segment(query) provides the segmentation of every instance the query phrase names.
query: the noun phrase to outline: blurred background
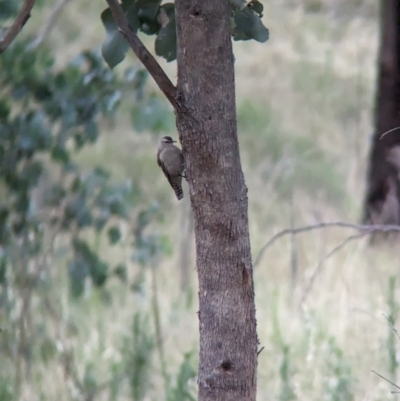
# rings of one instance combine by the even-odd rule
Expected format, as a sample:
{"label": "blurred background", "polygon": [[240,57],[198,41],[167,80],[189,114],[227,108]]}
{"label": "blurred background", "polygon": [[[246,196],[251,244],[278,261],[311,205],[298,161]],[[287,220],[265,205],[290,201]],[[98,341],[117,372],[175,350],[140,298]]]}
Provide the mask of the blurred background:
{"label": "blurred background", "polygon": [[[0,401],[99,400],[196,400],[196,375],[198,356],[197,281],[192,220],[186,183],[184,200],[178,203],[156,162],[157,140],[165,134],[177,139],[172,109],[130,51],[124,62],[111,71],[101,59],[100,48],[106,34],[99,17],[107,3],[99,1],[59,2],[61,11],[52,30],[46,32],[47,22],[55,11],[53,2],[41,0],[15,43],[0,56],[0,150],[1,160],[0,212]],[[392,245],[371,249],[366,238],[347,240],[355,231],[334,227],[281,237],[259,255],[261,249],[273,235],[286,228],[330,221],[361,222],[369,152],[372,135],[379,38],[379,2],[372,0],[264,0],[264,23],[270,30],[270,39],[265,45],[254,41],[234,42],[237,95],[238,130],[242,162],[249,191],[249,221],[253,256],[259,341],[258,400],[315,400],[336,401],[393,399],[390,385],[371,373],[372,368],[395,382],[398,367],[396,325],[399,297],[396,281],[399,266]],[[176,63],[158,59],[172,80],[176,80]],[[154,38],[141,35],[152,52]]]}

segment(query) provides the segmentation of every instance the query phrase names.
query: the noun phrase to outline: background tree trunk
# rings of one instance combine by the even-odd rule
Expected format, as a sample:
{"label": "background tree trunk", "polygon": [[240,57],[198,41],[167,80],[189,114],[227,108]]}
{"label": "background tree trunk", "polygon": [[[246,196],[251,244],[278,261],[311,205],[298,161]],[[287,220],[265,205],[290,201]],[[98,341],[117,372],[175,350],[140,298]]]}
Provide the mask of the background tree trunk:
{"label": "background tree trunk", "polygon": [[228,0],[175,0],[178,47],[177,125],[184,155],[195,225],[196,249],[196,263],[199,281],[200,356],[198,378],[200,401],[238,400],[247,401],[256,399],[257,340],[253,282],[247,211],[248,207],[247,192],[241,167],[236,127],[235,90],[232,46],[230,34],[230,6]]}
{"label": "background tree trunk", "polygon": [[400,183],[399,179],[400,167],[400,129],[393,131],[381,137],[386,132],[400,126],[400,4],[398,0],[386,0],[381,3],[381,39],[379,57],[375,118],[375,130],[370,155],[370,162],[368,175],[367,190],[364,209],[364,221],[373,224],[400,224]]}

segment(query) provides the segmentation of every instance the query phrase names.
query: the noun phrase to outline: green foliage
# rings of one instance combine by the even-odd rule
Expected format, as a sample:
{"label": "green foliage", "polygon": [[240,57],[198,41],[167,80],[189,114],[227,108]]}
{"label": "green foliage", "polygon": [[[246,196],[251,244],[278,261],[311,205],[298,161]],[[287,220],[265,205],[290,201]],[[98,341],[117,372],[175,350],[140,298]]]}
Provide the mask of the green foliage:
{"label": "green foliage", "polygon": [[261,3],[257,0],[251,0],[248,5],[250,7],[254,10],[254,12],[258,14],[260,17],[260,19],[263,15],[262,12],[263,14],[264,7],[262,3]]}
{"label": "green foliage", "polygon": [[152,357],[155,347],[155,339],[153,334],[151,333],[147,316],[137,313],[136,313],[133,320],[132,329],[132,335],[125,340],[123,350],[122,350],[125,360],[125,366],[126,374],[128,378],[133,401],[140,401],[144,399],[151,382],[151,374],[150,370]]}
{"label": "green foliage", "polygon": [[115,244],[121,239],[121,232],[119,228],[119,227],[114,226],[110,228],[109,228],[108,232],[107,232],[110,244],[114,245]]}
{"label": "green foliage", "polygon": [[[122,0],[121,5],[130,26],[135,33],[140,31],[148,35],[156,35],[155,44],[155,51],[157,55],[163,57],[169,62],[175,60],[177,52],[175,18],[175,9],[173,3],[168,3],[161,5],[161,0]],[[269,36],[269,31],[263,24],[261,20],[263,10],[263,6],[258,0],[252,0],[247,3],[243,0],[231,0],[231,10],[232,36],[234,40],[248,40],[253,39],[260,42],[264,42],[268,40]],[[128,45],[126,41],[119,32],[118,28],[113,19],[110,9],[108,8],[101,13],[101,19],[106,32],[106,37],[102,46],[102,54],[109,67],[113,68],[123,60],[128,49]]]}
{"label": "green foliage", "polygon": [[153,96],[137,103],[132,109],[131,116],[132,124],[135,130],[140,133],[143,132],[148,131],[156,133],[168,131],[172,131],[175,123],[173,115],[167,108],[166,103],[157,97]]}
{"label": "green foliage", "polygon": [[43,364],[48,365],[50,361],[52,361],[55,357],[57,353],[57,349],[54,341],[49,337],[45,335],[44,335],[40,342],[39,347],[40,359],[45,363]]}
{"label": "green foliage", "polygon": [[245,9],[237,8],[233,14],[233,37],[235,41],[244,40],[249,40],[253,39],[259,42],[266,42],[269,38],[269,31],[263,24],[261,20],[263,9],[263,5],[257,1],[250,1]]}
{"label": "green foliage", "polygon": [[156,261],[160,255],[170,253],[170,244],[167,238],[163,236],[155,235],[148,229],[151,222],[161,218],[161,212],[157,203],[153,203],[148,208],[141,211],[138,215],[135,229],[133,233],[133,237],[134,241],[133,245],[134,249],[132,260],[144,268],[149,263]]}
{"label": "green foliage", "polygon": [[396,285],[396,278],[393,276],[389,277],[388,294],[387,302],[388,310],[388,315],[389,331],[387,341],[388,363],[388,369],[390,374],[390,378],[394,381],[396,380],[398,364],[397,355],[397,344],[398,338],[396,337],[394,329],[396,325],[396,319],[398,311],[398,305],[396,301],[395,295]]}
{"label": "green foliage", "polygon": [[[114,116],[124,97],[129,96],[137,117],[141,106],[150,104],[144,89],[147,75],[137,68],[128,68],[120,78],[110,70],[96,51],[84,51],[65,67],[57,67],[48,50],[41,48],[30,50],[28,42],[15,41],[0,58],[0,297],[0,309],[6,311],[1,323],[0,348],[1,355],[0,370],[11,364],[13,383],[10,387],[0,381],[0,399],[8,400],[9,388],[18,390],[23,372],[39,360],[46,366],[55,362],[60,352],[59,345],[45,327],[44,320],[51,319],[58,326],[63,319],[52,296],[54,281],[63,276],[54,267],[56,261],[68,266],[63,275],[68,279],[70,296],[80,302],[80,298],[87,288],[104,288],[110,278],[115,276],[125,283],[128,279],[126,266],[120,262],[113,268],[101,250],[101,242],[104,238],[112,246],[121,246],[134,237],[131,230],[143,233],[144,227],[160,216],[151,208],[143,209],[137,204],[139,185],[128,182],[117,184],[111,181],[110,173],[103,168],[83,169],[76,161],[76,154],[86,147],[96,143],[100,135],[100,122]],[[156,234],[148,237],[143,234],[140,241],[135,243],[134,248],[144,267],[152,253],[163,251]],[[81,391],[91,398],[100,387],[93,366],[89,361],[81,382]],[[69,352],[62,355],[61,362],[68,373],[72,368],[69,361],[74,355]],[[42,321],[32,324],[30,314],[39,309]],[[136,228],[130,221],[134,209],[139,217]],[[68,322],[67,327],[73,333],[79,331],[74,322]],[[135,334],[142,326],[136,322]],[[160,114],[163,106],[157,105]],[[141,346],[145,340],[138,338]],[[20,308],[21,301],[26,306]]]}
{"label": "green foliage", "polygon": [[125,283],[127,280],[127,268],[125,264],[119,263],[114,269],[113,273],[119,278],[121,282]]}
{"label": "green foliage", "polygon": [[[109,219],[114,217],[124,219],[128,217],[128,201],[133,188],[129,185],[116,186],[109,184],[109,174],[101,169],[83,173],[73,161],[73,154],[84,146],[96,141],[99,135],[98,120],[100,116],[111,116],[119,105],[124,91],[135,90],[143,102],[143,85],[146,77],[139,71],[131,69],[127,70],[121,81],[104,66],[96,53],[84,52],[62,71],[53,72],[53,61],[46,51],[27,52],[24,44],[16,44],[0,58],[0,79],[3,98],[0,104],[0,171],[9,200],[3,199],[1,203],[0,230],[2,234],[2,243],[8,243],[11,235],[19,234],[25,229],[35,230],[38,224],[37,214],[40,207],[57,208],[64,204],[63,212],[59,222],[63,229],[69,229],[76,224],[78,228],[93,226],[97,231],[101,231]],[[31,193],[43,177],[54,178],[42,197],[40,204],[31,201]],[[109,234],[113,244],[120,239],[113,229]],[[43,156],[48,153],[53,167],[43,163]],[[161,121],[162,109],[153,96],[152,100],[159,112]],[[134,104],[135,116],[139,116],[140,105]],[[141,120],[140,125],[144,128],[151,129]]]}
{"label": "green foliage", "polygon": [[289,345],[286,344],[279,319],[278,307],[277,303],[279,295],[277,291],[274,291],[271,302],[272,332],[272,341],[280,352],[282,356],[282,358],[279,369],[280,383],[280,391],[278,399],[281,401],[290,401],[296,398],[293,388],[292,379],[292,373],[290,349]]}
{"label": "green foliage", "polygon": [[[139,29],[149,35],[157,34],[162,27],[158,20],[157,16],[160,10],[160,0],[123,0],[121,4],[122,10],[124,11],[131,29],[136,33]],[[102,53],[105,60],[111,69],[123,60],[128,49],[129,45],[119,32],[109,7],[101,13],[101,19],[106,31],[106,38],[102,46]]]}
{"label": "green foliage", "polygon": [[351,369],[342,350],[338,347],[334,338],[330,337],[328,340],[325,351],[325,359],[326,365],[325,365],[324,388],[325,399],[328,401],[354,401],[353,386],[354,379],[351,373]]}
{"label": "green foliage", "polygon": [[243,10],[246,6],[246,0],[230,0],[231,5],[235,8],[238,9]]}
{"label": "green foliage", "polygon": [[0,375],[0,400],[5,401],[13,401],[14,399],[14,394],[11,383],[9,378],[1,376],[1,373]]}
{"label": "green foliage", "polygon": [[282,359],[279,371],[281,382],[281,388],[279,396],[279,401],[290,401],[296,399],[291,380],[292,380],[292,375],[290,363],[291,359],[290,354],[290,348],[288,345],[282,344]]}
{"label": "green foliage", "polygon": [[69,266],[69,270],[71,289],[72,295],[76,297],[81,295],[84,290],[84,285],[86,277],[90,277],[94,285],[100,287],[104,285],[108,276],[108,265],[103,261],[99,257],[89,246],[85,241],[78,239],[74,239],[73,242],[74,257]]}
{"label": "green foliage", "polygon": [[160,29],[157,34],[155,42],[155,50],[157,55],[165,58],[168,62],[172,61],[176,59],[177,51],[176,27],[175,26],[175,10],[173,4],[165,4],[160,7],[160,17],[161,25]]}
{"label": "green foliage", "polygon": [[[329,156],[322,150],[314,139],[300,132],[287,132],[269,104],[263,104],[262,108],[249,102],[245,102],[238,107],[238,131],[248,133],[240,138],[250,157],[249,163],[252,167],[265,166],[261,173],[266,181],[271,179],[271,171],[278,175],[276,182],[273,182],[275,191],[284,199],[288,199],[294,188],[301,188],[312,194],[316,194],[326,201],[336,205],[342,205],[345,197],[342,177],[334,160],[330,160]],[[247,134],[252,131],[252,135]]]}
{"label": "green foliage", "polygon": [[[96,141],[98,137],[98,121],[100,116],[111,116],[118,105],[124,88],[134,80],[126,75],[122,82],[104,66],[99,55],[93,52],[84,52],[63,70],[54,71],[54,61],[45,50],[28,51],[24,43],[17,43],[0,58],[1,105],[0,146],[0,187],[4,192],[0,205],[1,213],[0,224],[1,244],[6,247],[22,240],[30,256],[42,251],[44,231],[43,215],[58,215],[47,222],[49,229],[64,232],[74,231],[72,238],[74,256],[69,265],[72,292],[75,296],[82,294],[85,277],[89,275],[96,286],[103,286],[108,274],[108,266],[98,258],[88,245],[78,239],[79,230],[91,227],[100,232],[111,218],[128,219],[129,197],[133,187],[129,185],[118,186],[109,184],[109,174],[101,169],[83,173],[73,161],[73,152],[79,151],[82,147]],[[5,271],[8,258],[6,251],[1,271]],[[119,239],[114,230],[112,238],[115,244]]]}
{"label": "green foliage", "polygon": [[98,387],[95,370],[93,364],[89,363],[86,367],[83,379],[83,386],[85,390],[85,392],[88,396],[89,399],[93,399],[94,395],[97,391]]}
{"label": "green foliage", "polygon": [[17,13],[18,9],[17,3],[15,1],[7,0],[0,0],[0,21],[5,20],[13,16]]}
{"label": "green foliage", "polygon": [[118,64],[124,59],[126,51],[128,50],[129,46],[126,41],[119,32],[118,28],[114,22],[112,14],[110,9],[105,9],[101,15],[101,19],[106,31],[106,38],[102,45],[102,54],[104,58],[108,64],[111,69]]}
{"label": "green foliage", "polygon": [[184,359],[180,367],[178,374],[176,378],[176,382],[175,386],[171,389],[167,399],[170,401],[180,400],[181,401],[195,401],[196,397],[191,390],[189,385],[190,381],[196,377],[197,372],[193,365],[193,352],[188,352],[184,354]]}

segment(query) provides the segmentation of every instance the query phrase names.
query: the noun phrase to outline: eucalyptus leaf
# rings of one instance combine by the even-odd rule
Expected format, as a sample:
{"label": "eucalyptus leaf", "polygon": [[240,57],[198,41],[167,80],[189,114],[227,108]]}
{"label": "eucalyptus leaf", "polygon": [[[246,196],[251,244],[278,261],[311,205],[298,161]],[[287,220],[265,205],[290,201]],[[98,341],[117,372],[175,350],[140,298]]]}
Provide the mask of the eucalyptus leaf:
{"label": "eucalyptus leaf", "polygon": [[7,271],[7,260],[5,256],[3,255],[0,259],[0,286],[6,284],[7,276],[6,277]]}
{"label": "eucalyptus leaf", "polygon": [[71,295],[75,298],[77,298],[83,294],[85,287],[85,279],[89,274],[90,266],[85,259],[78,258],[71,261],[68,266],[70,290]]}
{"label": "eucalyptus leaf", "polygon": [[10,114],[11,110],[10,106],[6,101],[5,99],[1,99],[0,102],[0,122],[5,122],[8,118]]}
{"label": "eucalyptus leaf", "polygon": [[73,246],[75,251],[76,257],[74,268],[76,269],[77,265],[80,269],[84,268],[85,269],[82,273],[82,270],[76,271],[81,274],[77,276],[81,277],[85,272],[85,277],[89,275],[96,286],[102,286],[105,282],[108,276],[108,266],[105,262],[101,261],[96,253],[94,253],[86,242],[80,239],[75,239],[73,242]]}
{"label": "eucalyptus leaf", "polygon": [[247,7],[243,10],[236,10],[234,13],[234,25],[235,25],[233,34],[234,40],[248,40],[253,39],[259,42],[266,42],[269,38],[269,31],[263,24],[260,18],[250,7]]}
{"label": "eucalyptus leaf", "polygon": [[46,366],[57,354],[57,349],[55,343],[49,338],[44,338],[41,342],[39,350],[41,358],[41,359],[45,364]]}
{"label": "eucalyptus leaf", "polygon": [[248,5],[254,12],[258,14],[261,19],[263,13],[264,7],[262,3],[261,3],[257,0],[251,0]]}
{"label": "eucalyptus leaf", "polygon": [[111,69],[113,68],[121,62],[122,62],[129,47],[130,46],[118,30],[118,28],[114,21],[110,8],[108,8],[101,13],[101,19],[106,31],[106,37],[101,47],[102,56]]}
{"label": "eucalyptus leaf", "polygon": [[12,17],[17,14],[18,10],[17,2],[13,0],[0,0],[0,20],[5,20]]}
{"label": "eucalyptus leaf", "polygon": [[41,162],[37,161],[32,161],[34,162],[27,163],[20,173],[20,177],[30,185],[28,186],[35,186],[37,183],[41,175],[43,170],[43,166]]}
{"label": "eucalyptus leaf", "polygon": [[120,229],[116,226],[114,226],[109,229],[107,233],[108,234],[108,238],[111,245],[115,245],[121,238],[121,233]]}
{"label": "eucalyptus leaf", "polygon": [[135,4],[139,10],[138,11],[138,17],[143,21],[154,21],[158,13],[161,2],[161,0],[136,0]]}
{"label": "eucalyptus leaf", "polygon": [[108,277],[108,272],[109,268],[108,264],[102,261],[98,260],[96,260],[96,262],[91,265],[90,274],[92,281],[95,286],[100,287],[104,285]]}
{"label": "eucalyptus leaf", "polygon": [[160,7],[160,12],[159,19],[162,26],[158,33],[157,37],[155,41],[155,50],[157,55],[163,57],[169,62],[170,62],[176,59],[177,51],[177,44],[176,33],[175,20],[174,7],[172,3],[167,3]]}
{"label": "eucalyptus leaf", "polygon": [[232,6],[241,10],[243,10],[246,6],[246,1],[244,0],[230,0],[230,2]]}
{"label": "eucalyptus leaf", "polygon": [[52,160],[62,163],[68,163],[70,159],[68,151],[64,147],[58,146],[56,146],[56,147],[52,149],[51,156]]}
{"label": "eucalyptus leaf", "polygon": [[125,264],[118,264],[114,269],[114,274],[124,283],[126,283],[128,277],[127,276],[127,268]]}
{"label": "eucalyptus leaf", "polygon": [[97,140],[99,133],[97,123],[92,120],[86,124],[85,135],[89,142],[94,142]]}
{"label": "eucalyptus leaf", "polygon": [[158,33],[161,28],[161,24],[157,21],[159,20],[155,19],[151,21],[143,21],[140,26],[140,31],[148,35],[153,35],[158,34]]}
{"label": "eucalyptus leaf", "polygon": [[[111,68],[113,68],[124,60],[127,51],[129,47],[129,45],[125,39],[119,31],[112,15],[111,10],[108,8],[102,12],[100,17],[106,31],[106,37],[101,48],[102,56],[109,66]],[[122,8],[127,18],[130,27],[135,32],[140,28],[140,22],[138,15],[139,9],[135,3],[132,1],[126,1],[122,3]]]}

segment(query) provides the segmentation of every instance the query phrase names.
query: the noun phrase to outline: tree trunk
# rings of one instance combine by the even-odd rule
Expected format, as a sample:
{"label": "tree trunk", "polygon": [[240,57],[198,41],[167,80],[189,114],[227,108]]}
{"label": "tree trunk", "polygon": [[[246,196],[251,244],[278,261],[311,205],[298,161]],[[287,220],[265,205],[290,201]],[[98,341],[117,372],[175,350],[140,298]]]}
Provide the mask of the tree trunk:
{"label": "tree trunk", "polygon": [[373,224],[400,224],[400,183],[399,179],[400,167],[400,4],[398,0],[384,0],[381,6],[381,39],[378,64],[378,76],[375,112],[375,130],[370,155],[370,160],[368,176],[368,186],[364,209],[364,221]]}
{"label": "tree trunk", "polygon": [[232,46],[230,34],[230,9],[229,0],[175,0],[178,49],[177,126],[185,159],[185,167],[194,217],[196,245],[196,266],[198,271],[199,285],[200,356],[198,377],[199,401],[255,401],[256,395],[257,340],[252,266],[248,226],[248,210],[247,191],[240,161],[236,122],[234,72]]}
{"label": "tree trunk", "polygon": [[182,294],[187,293],[191,286],[190,280],[193,269],[193,261],[192,257],[193,247],[193,221],[192,212],[190,209],[190,201],[186,196],[181,203],[182,206],[181,211],[180,236],[179,269],[180,267],[180,287]]}

